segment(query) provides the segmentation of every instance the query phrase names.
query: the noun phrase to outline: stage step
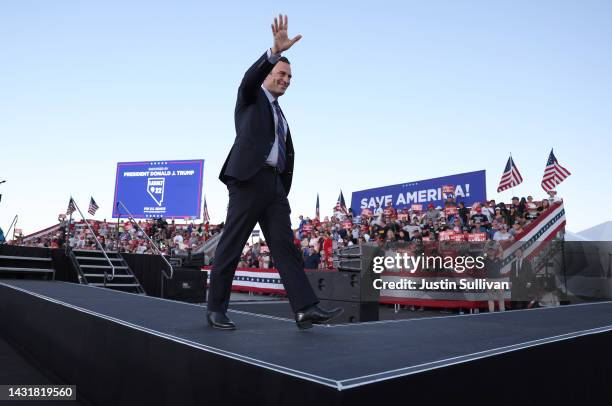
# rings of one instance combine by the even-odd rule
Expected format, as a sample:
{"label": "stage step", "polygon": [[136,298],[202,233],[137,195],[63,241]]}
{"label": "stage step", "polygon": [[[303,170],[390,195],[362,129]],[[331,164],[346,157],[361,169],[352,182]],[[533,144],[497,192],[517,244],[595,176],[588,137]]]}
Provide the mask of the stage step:
{"label": "stage step", "polygon": [[[77,253],[85,253],[98,254],[102,256],[103,256],[102,251],[94,250],[87,250],[73,249],[72,252]],[[118,254],[118,252],[116,251],[105,251],[107,255],[110,254]]]}
{"label": "stage step", "polygon": [[[94,274],[88,273],[83,275],[87,278],[96,278],[103,277],[106,275],[102,273],[100,274]],[[134,275],[122,275],[116,274],[115,273],[114,278],[134,278]]]}
{"label": "stage step", "polygon": [[0,267],[0,271],[22,272],[47,273],[53,273],[53,269],[32,268],[11,267]]}
{"label": "stage step", "polygon": [[83,260],[92,260],[96,261],[101,260],[107,261],[107,257],[112,260],[116,260],[116,259],[120,260],[122,259],[121,255],[117,252],[106,252],[106,257],[103,252],[98,250],[79,250],[77,251],[73,250],[76,256]]}
{"label": "stage step", "polygon": [[[111,269],[111,266],[109,265],[81,265],[81,268],[86,268],[105,269]],[[128,267],[126,266],[114,266],[115,269],[128,269]]]}
{"label": "stage step", "polygon": [[51,258],[47,257],[38,257],[27,255],[20,256],[15,250],[11,251],[7,249],[6,253],[10,255],[0,255],[0,278],[11,279],[42,279],[47,280],[54,279],[55,275]]}
{"label": "stage step", "polygon": [[32,261],[51,262],[51,258],[35,257],[28,257],[14,256],[10,256],[0,255],[0,260],[25,260]]}
{"label": "stage step", "polygon": [[[94,257],[80,256],[76,256],[77,259],[80,260],[102,261],[106,261],[108,260],[104,257]],[[120,258],[108,258],[112,261],[122,261],[122,259]]]}
{"label": "stage step", "polygon": [[[77,250],[70,250],[69,255],[73,267],[79,275],[79,279],[80,283],[98,287],[103,287],[132,293],[145,294],[144,289],[125,261],[118,252],[106,252],[107,258],[102,251]],[[112,276],[113,267],[115,271],[115,275],[110,279],[107,277]],[[107,278],[104,282],[99,281],[106,276]],[[110,266],[109,259],[114,266]]]}

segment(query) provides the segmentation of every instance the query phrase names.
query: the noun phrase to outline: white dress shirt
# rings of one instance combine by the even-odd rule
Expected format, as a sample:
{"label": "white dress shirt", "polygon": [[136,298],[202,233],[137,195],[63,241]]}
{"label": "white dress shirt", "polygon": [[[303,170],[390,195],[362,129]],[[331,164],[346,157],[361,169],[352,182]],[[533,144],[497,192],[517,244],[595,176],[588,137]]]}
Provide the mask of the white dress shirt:
{"label": "white dress shirt", "polygon": [[[276,167],[278,162],[278,134],[276,133],[276,129],[278,125],[279,120],[282,120],[285,132],[285,142],[286,140],[286,135],[288,132],[288,125],[286,121],[282,116],[278,117],[276,110],[272,104],[276,99],[263,85],[261,87],[266,95],[270,103],[270,107],[272,110],[274,119],[275,139],[270,151],[265,162],[268,165]],[[272,54],[269,48],[267,52],[268,57],[268,61],[273,64],[277,63],[281,55]]]}

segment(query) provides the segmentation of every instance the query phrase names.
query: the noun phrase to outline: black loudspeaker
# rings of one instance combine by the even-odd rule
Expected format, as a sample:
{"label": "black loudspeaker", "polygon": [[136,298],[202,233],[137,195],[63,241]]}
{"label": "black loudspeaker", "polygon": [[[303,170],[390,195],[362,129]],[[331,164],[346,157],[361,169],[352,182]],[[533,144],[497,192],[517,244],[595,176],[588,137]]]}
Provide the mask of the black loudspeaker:
{"label": "black loudspeaker", "polygon": [[379,256],[384,256],[384,250],[375,243],[368,243],[360,245],[356,245],[339,249],[337,252],[337,268],[342,271],[361,272],[362,274],[365,272],[371,272],[373,265],[374,257]]}
{"label": "black loudspeaker", "polygon": [[193,303],[206,303],[207,284],[208,272],[197,268],[181,267],[183,268],[175,268],[173,278],[165,281],[165,286],[164,297],[168,299],[183,301]]}
{"label": "black loudspeaker", "polygon": [[373,280],[376,279],[367,274],[370,272],[362,274],[358,272],[328,271],[307,271],[306,274],[314,291],[319,299],[348,301],[357,302],[378,302],[380,291],[373,288]]}
{"label": "black loudspeaker", "polygon": [[329,308],[340,307],[344,309],[344,314],[334,323],[347,323],[354,322],[375,321],[379,319],[378,311],[380,291],[374,288],[373,283],[380,276],[372,271],[375,256],[384,256],[384,252],[376,243],[366,243],[368,244],[356,245],[340,249],[335,253],[334,264],[338,271],[306,271],[307,276],[318,298],[324,306]]}
{"label": "black loudspeaker", "polygon": [[326,309],[330,309],[338,307],[342,308],[345,312],[333,321],[334,324],[350,323],[374,321],[379,321],[379,302],[357,302],[333,300],[320,300],[320,306]]}

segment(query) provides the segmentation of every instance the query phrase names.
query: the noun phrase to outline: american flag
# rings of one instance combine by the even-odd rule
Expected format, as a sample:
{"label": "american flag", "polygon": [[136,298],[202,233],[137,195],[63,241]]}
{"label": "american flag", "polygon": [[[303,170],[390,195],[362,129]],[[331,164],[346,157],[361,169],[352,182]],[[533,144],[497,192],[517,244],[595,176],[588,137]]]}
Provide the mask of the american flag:
{"label": "american flag", "polygon": [[90,197],[89,207],[87,212],[93,216],[99,208],[98,204],[97,204],[93,198],[94,197]]}
{"label": "american flag", "polygon": [[347,214],[348,214],[348,212],[344,197],[342,191],[340,191],[340,194],[337,202],[336,207],[339,208],[342,213]]}
{"label": "american flag", "polygon": [[203,219],[204,223],[206,223],[210,221],[210,218],[207,207],[206,199],[204,199],[203,212]]}
{"label": "american flag", "polygon": [[320,209],[319,198],[319,194],[317,194],[316,207],[315,214],[315,218],[318,219],[320,218]]}
{"label": "american flag", "polygon": [[514,163],[511,155],[508,160],[503,174],[502,175],[497,191],[498,192],[514,187],[523,182],[523,179],[518,169]]}
{"label": "american flag", "polygon": [[71,197],[69,201],[68,207],[66,213],[67,215],[71,215],[72,213],[76,211],[75,203],[72,197]]}
{"label": "american flag", "polygon": [[560,184],[564,179],[568,177],[571,173],[566,169],[559,164],[554,154],[552,148],[549,156],[541,184],[542,188],[547,192],[555,189],[556,185]]}

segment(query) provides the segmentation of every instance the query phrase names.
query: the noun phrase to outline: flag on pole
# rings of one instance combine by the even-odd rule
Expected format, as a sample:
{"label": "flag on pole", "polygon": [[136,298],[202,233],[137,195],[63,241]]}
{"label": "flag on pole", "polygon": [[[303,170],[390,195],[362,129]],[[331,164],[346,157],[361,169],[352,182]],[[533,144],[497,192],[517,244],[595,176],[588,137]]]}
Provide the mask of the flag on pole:
{"label": "flag on pole", "polygon": [[340,194],[337,202],[336,207],[338,207],[342,213],[347,214],[348,214],[348,212],[344,197],[342,191],[340,191]]}
{"label": "flag on pole", "polygon": [[547,192],[555,189],[556,185],[560,184],[561,182],[571,174],[568,170],[560,165],[557,160],[554,154],[552,148],[546,164],[545,170],[541,184],[542,188]]}
{"label": "flag on pole", "polygon": [[206,198],[204,198],[203,213],[203,219],[204,223],[206,223],[210,221],[210,218],[207,207]]}
{"label": "flag on pole", "polygon": [[320,209],[319,198],[319,194],[317,194],[316,207],[315,213],[315,217],[316,219],[320,219]]}
{"label": "flag on pole", "polygon": [[87,212],[93,216],[99,208],[98,204],[97,204],[93,198],[94,197],[90,197],[89,207]]}
{"label": "flag on pole", "polygon": [[72,197],[71,197],[69,201],[68,207],[66,213],[67,215],[71,215],[72,213],[76,211],[76,209],[74,201]]}
{"label": "flag on pole", "polygon": [[513,160],[511,155],[508,160],[503,174],[502,175],[497,191],[498,192],[514,187],[523,182],[523,179]]}

